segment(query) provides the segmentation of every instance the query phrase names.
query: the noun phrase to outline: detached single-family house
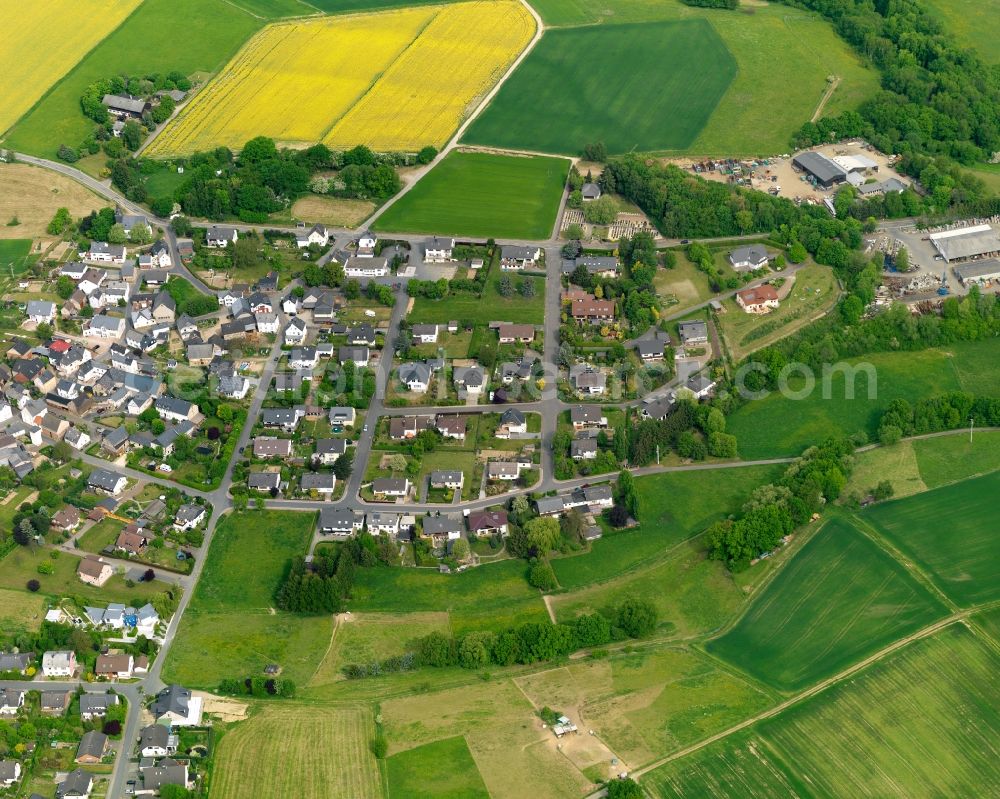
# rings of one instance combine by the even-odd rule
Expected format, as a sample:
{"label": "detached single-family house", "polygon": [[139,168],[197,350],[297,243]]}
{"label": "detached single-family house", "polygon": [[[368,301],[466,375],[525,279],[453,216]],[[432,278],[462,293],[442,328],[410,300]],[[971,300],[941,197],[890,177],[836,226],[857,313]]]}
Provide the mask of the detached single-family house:
{"label": "detached single-family house", "polygon": [[570,308],[571,317],[579,323],[587,323],[596,325],[613,321],[615,316],[615,304],[614,300],[606,300],[587,297],[585,298],[577,298],[572,301]]}
{"label": "detached single-family house", "polygon": [[194,529],[206,519],[206,510],[204,506],[193,503],[187,503],[178,508],[173,524],[174,528],[183,531]]}
{"label": "detached single-family house", "polygon": [[484,390],[486,383],[485,373],[482,367],[476,366],[470,367],[455,367],[453,370],[453,380],[461,395],[463,392],[468,395],[478,395]]}
{"label": "detached single-family house", "polygon": [[591,395],[600,395],[606,392],[606,374],[588,364],[579,364],[570,368],[569,373],[570,382],[580,394]]}
{"label": "detached single-family house", "polygon": [[432,539],[438,547],[446,545],[448,541],[455,541],[462,537],[464,526],[461,519],[442,515],[425,517],[423,521],[423,535]]}
{"label": "detached single-family house", "polygon": [[208,247],[213,248],[225,248],[238,240],[238,232],[235,227],[214,225],[208,229],[206,236],[206,242]]}
{"label": "detached single-family house", "polygon": [[338,361],[342,364],[349,362],[353,362],[356,367],[361,368],[368,366],[370,357],[370,352],[368,347],[364,346],[357,347],[353,346],[340,346],[338,353]]}
{"label": "detached single-family house", "polygon": [[678,330],[682,343],[686,345],[691,344],[704,343],[708,341],[708,336],[707,323],[703,321],[690,321],[679,323]]}
{"label": "detached single-family house", "polygon": [[149,540],[143,529],[134,524],[128,524],[119,534],[115,543],[115,550],[130,555],[139,555],[148,547]]}
{"label": "detached single-family house", "polygon": [[296,429],[299,422],[304,416],[304,409],[300,407],[292,408],[264,408],[261,412],[261,423],[266,428],[280,428],[288,432],[292,432]]}
{"label": "detached single-family house", "polygon": [[405,385],[410,392],[423,393],[427,391],[430,382],[432,371],[428,364],[421,362],[413,362],[401,364],[397,371],[398,377],[400,382]]}
{"label": "detached single-family house", "polygon": [[140,774],[142,781],[142,787],[141,792],[145,794],[158,793],[164,786],[173,785],[188,789],[190,784],[187,764],[179,762],[170,758],[164,758],[154,766],[140,766]]}
{"label": "detached single-family house", "polygon": [[[125,246],[94,241],[87,252],[81,255],[89,261],[106,263],[123,264],[125,260],[127,252]],[[80,287],[87,293],[86,289],[81,285]]]}
{"label": "detached single-family house", "polygon": [[39,300],[30,300],[26,306],[26,313],[29,320],[37,324],[51,324],[54,319],[56,312],[56,307],[55,302]]}
{"label": "detached single-family house", "polygon": [[87,799],[90,795],[93,785],[93,778],[90,772],[78,768],[70,771],[65,780],[56,785],[56,799]]}
{"label": "detached single-family house", "polygon": [[570,413],[571,422],[573,427],[577,431],[590,428],[604,428],[608,426],[608,421],[603,411],[599,407],[593,406],[578,405],[571,408]]}
{"label": "detached single-family house", "polygon": [[519,271],[527,269],[535,269],[542,255],[541,249],[535,246],[501,245],[500,268],[504,271]]}
{"label": "detached single-family house", "polygon": [[25,691],[9,687],[0,687],[0,716],[15,716],[23,706],[25,699]]}
{"label": "detached single-family house", "polygon": [[124,317],[112,317],[101,314],[97,314],[89,320],[84,329],[84,336],[91,338],[118,339],[124,334],[126,325]]}
{"label": "detached single-family house", "polygon": [[421,344],[435,343],[438,341],[439,329],[439,325],[435,324],[416,324],[411,327],[411,332],[414,342]]}
{"label": "detached single-family house", "polygon": [[87,722],[100,718],[104,718],[107,714],[108,708],[119,703],[119,699],[117,695],[113,693],[85,693],[80,696],[80,713],[81,721]]}
{"label": "detached single-family house", "polygon": [[280,472],[251,472],[248,476],[248,489],[263,492],[270,492],[280,488],[281,478]]}
{"label": "detached single-family house", "polygon": [[158,722],[167,721],[174,726],[196,726],[200,724],[202,711],[202,699],[193,695],[190,690],[176,684],[171,684],[160,692],[150,707],[151,713]]}
{"label": "detached single-family house", "polygon": [[329,508],[323,507],[320,511],[318,526],[321,533],[336,535],[351,535],[361,530],[364,524],[364,516],[349,508]]}
{"label": "detached single-family house", "polygon": [[445,439],[464,440],[466,436],[468,416],[460,414],[453,414],[447,415],[441,414],[436,417],[435,426]]}
{"label": "detached single-family house", "polygon": [[28,652],[21,653],[5,652],[0,652],[0,672],[16,672],[21,674],[25,673],[31,665],[34,657],[32,653]]}
{"label": "detached single-family house", "polygon": [[454,490],[462,490],[464,483],[464,473],[460,470],[433,470],[430,475],[430,484],[431,488],[442,488]]}
{"label": "detached single-family house", "polygon": [[347,441],[345,439],[327,438],[321,438],[316,441],[316,450],[313,456],[313,461],[318,464],[326,466],[332,466],[337,460],[341,456],[346,452]]}
{"label": "detached single-family house", "polygon": [[487,465],[487,479],[493,481],[504,481],[508,482],[517,480],[523,467],[521,463],[517,461],[490,461]]}
{"label": "detached single-family house", "polygon": [[479,537],[484,537],[495,534],[506,535],[508,531],[508,519],[506,511],[502,510],[471,511],[467,517],[468,531]]}
{"label": "detached single-family house", "polygon": [[114,573],[113,569],[110,564],[95,556],[87,556],[81,559],[77,569],[77,575],[82,582],[99,587],[103,586]]}
{"label": "detached single-family house", "polygon": [[518,343],[529,344],[533,342],[535,335],[535,329],[533,325],[525,324],[511,324],[503,323],[497,327],[499,343],[504,344]]}
{"label": "detached single-family house", "polygon": [[495,434],[498,439],[509,439],[514,435],[524,434],[527,433],[527,420],[525,414],[515,408],[508,408],[501,416],[500,421]]}
{"label": "detached single-family house", "polygon": [[748,314],[765,314],[779,307],[779,301],[777,292],[774,287],[766,284],[759,287],[747,289],[737,292],[736,297],[737,304]]}
{"label": "detached single-family house", "polygon": [[13,786],[20,778],[22,773],[21,763],[14,760],[0,760],[0,785],[7,787]]}
{"label": "detached single-family house", "polygon": [[336,477],[332,473],[312,472],[306,472],[302,474],[300,481],[300,489],[304,492],[310,492],[314,491],[320,494],[327,495],[333,495],[336,484]]}
{"label": "detached single-family house", "polygon": [[301,319],[296,317],[289,322],[284,331],[284,343],[287,345],[296,345],[300,344],[305,340],[307,331],[306,323]]}
{"label": "detached single-family house", "polygon": [[456,241],[452,238],[439,238],[435,236],[427,240],[424,244],[424,261],[427,263],[441,263],[453,260],[453,252]]}
{"label": "detached single-family house", "polygon": [[127,478],[123,475],[119,474],[103,469],[98,468],[93,470],[88,478],[88,487],[94,490],[113,496],[118,495],[127,486]]}
{"label": "detached single-family house", "polygon": [[585,438],[583,439],[576,439],[571,442],[570,449],[571,458],[575,460],[589,460],[596,459],[598,452],[597,440],[592,438]]}
{"label": "detached single-family house", "polygon": [[368,278],[378,278],[387,276],[390,271],[386,257],[366,257],[360,255],[346,259],[344,266],[344,277],[361,279]]}
{"label": "detached single-family house", "polygon": [[728,259],[733,269],[739,272],[746,271],[751,271],[768,266],[769,257],[766,248],[760,245],[750,245],[733,250],[728,255]]}
{"label": "detached single-family house", "polygon": [[69,691],[63,690],[56,690],[52,691],[42,691],[40,699],[40,710],[43,715],[52,716],[60,716],[65,713],[71,701],[72,695]]}
{"label": "detached single-family house", "polygon": [[198,405],[175,397],[165,395],[158,398],[155,403],[155,409],[162,419],[176,422],[191,421],[198,415],[199,411]]}
{"label": "detached single-family house", "polygon": [[290,457],[292,450],[292,441],[289,439],[284,439],[267,436],[259,436],[254,439],[253,446],[253,453],[255,457],[264,459],[271,458],[283,458]]}
{"label": "detached single-family house", "polygon": [[296,233],[296,245],[300,248],[307,248],[313,244],[323,247],[329,243],[329,233],[326,227],[321,224],[316,224],[307,231],[299,232]]}
{"label": "detached single-family house", "polygon": [[177,750],[178,742],[178,736],[172,733],[170,727],[162,724],[152,724],[140,730],[138,749],[141,756],[145,758],[163,757],[174,754]]}
{"label": "detached single-family house", "polygon": [[150,103],[143,98],[127,95],[105,94],[102,99],[102,104],[107,108],[109,113],[120,118],[141,118],[144,112],[149,109]]}
{"label": "detached single-family house", "polygon": [[64,651],[48,651],[43,654],[42,663],[42,672],[45,677],[72,677],[75,673],[77,665],[75,652],[71,650]]}
{"label": "detached single-family house", "polygon": [[375,497],[396,498],[405,498],[410,492],[411,484],[408,478],[377,478],[372,483],[372,490]]}
{"label": "detached single-family house", "polygon": [[102,677],[108,679],[129,679],[133,676],[134,664],[134,659],[132,655],[128,654],[111,655],[109,654],[103,654],[98,656],[95,668],[95,673],[98,677]]}

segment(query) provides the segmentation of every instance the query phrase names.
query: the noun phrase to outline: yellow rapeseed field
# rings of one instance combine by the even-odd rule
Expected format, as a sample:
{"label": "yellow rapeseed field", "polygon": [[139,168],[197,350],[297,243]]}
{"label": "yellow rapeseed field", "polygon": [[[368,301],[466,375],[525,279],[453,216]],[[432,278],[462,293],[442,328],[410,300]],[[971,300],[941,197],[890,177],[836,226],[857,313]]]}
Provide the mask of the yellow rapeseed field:
{"label": "yellow rapeseed field", "polygon": [[8,129],[58,80],[77,64],[80,59],[130,14],[140,0],[54,0],[43,2],[26,2],[22,0],[0,0],[0,18],[4,30],[0,38],[0,134]]}
{"label": "yellow rapeseed field", "polygon": [[522,4],[513,0],[486,0],[443,7],[412,46],[393,64],[364,97],[331,130],[323,142],[338,149],[364,143],[376,151],[408,151],[427,145],[441,146],[446,141],[476,104],[495,84],[532,37],[535,29],[534,20]]}
{"label": "yellow rapeseed field", "polygon": [[434,7],[422,7],[377,14],[353,15],[270,25],[253,37],[215,79],[206,86],[146,151],[152,157],[188,153],[221,145],[237,149],[254,136],[265,135],[284,142],[315,142],[321,140],[331,124],[364,95],[378,75],[385,71],[435,15]]}
{"label": "yellow rapeseed field", "polygon": [[237,149],[254,136],[265,135],[285,144],[323,142],[338,148],[365,143],[377,150],[415,150],[427,144],[441,145],[529,42],[534,32],[534,19],[517,0],[480,0],[472,2],[311,19],[271,25],[260,31],[151,144],[145,153],[153,157],[181,155],[222,145]]}

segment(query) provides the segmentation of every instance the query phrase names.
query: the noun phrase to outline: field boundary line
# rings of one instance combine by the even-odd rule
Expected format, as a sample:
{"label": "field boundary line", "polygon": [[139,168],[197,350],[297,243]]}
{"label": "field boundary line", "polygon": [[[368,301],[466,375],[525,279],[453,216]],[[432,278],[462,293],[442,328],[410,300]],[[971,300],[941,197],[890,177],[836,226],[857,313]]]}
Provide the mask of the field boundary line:
{"label": "field boundary line", "polygon": [[913,559],[909,558],[900,550],[883,536],[877,530],[857,514],[850,514],[849,519],[858,530],[902,567],[911,576],[926,588],[954,613],[962,609],[935,584],[931,578]]}
{"label": "field boundary line", "polygon": [[322,657],[319,661],[315,670],[306,683],[306,687],[312,684],[319,672],[323,664],[329,656],[333,647],[337,633],[342,623],[341,614],[334,614],[334,624],[328,645]]}
{"label": "field boundary line", "polygon": [[259,15],[243,7],[232,0],[222,0],[227,4],[255,18],[265,22],[269,21],[268,18]]}
{"label": "field boundary line", "polygon": [[482,98],[477,106],[467,118],[459,124],[459,127],[433,160],[413,175],[413,179],[404,185],[400,191],[388,200],[359,225],[359,229],[369,229],[390,207],[395,204],[415,186],[456,147],[462,135],[481,114],[520,65],[539,43],[545,30],[544,22],[536,10],[525,0],[519,0],[536,22],[536,31],[532,38],[512,62],[505,72],[494,85]]}
{"label": "field boundary line", "polygon": [[840,76],[834,75],[832,80],[824,92],[809,122],[815,123],[821,115],[827,104],[839,86],[842,80]]}
{"label": "field boundary line", "polygon": [[[978,612],[982,608],[975,608],[954,613],[892,643],[877,652],[811,687],[800,692],[771,708],[755,715],[729,728],[639,768],[632,772],[632,776],[639,777],[664,765],[692,754],[718,741],[722,740],[759,722],[778,715],[789,708],[825,691],[914,642],[930,637],[957,622],[961,622],[973,613]],[[989,604],[1000,604],[999,600]],[[596,793],[590,796],[601,795]]]}

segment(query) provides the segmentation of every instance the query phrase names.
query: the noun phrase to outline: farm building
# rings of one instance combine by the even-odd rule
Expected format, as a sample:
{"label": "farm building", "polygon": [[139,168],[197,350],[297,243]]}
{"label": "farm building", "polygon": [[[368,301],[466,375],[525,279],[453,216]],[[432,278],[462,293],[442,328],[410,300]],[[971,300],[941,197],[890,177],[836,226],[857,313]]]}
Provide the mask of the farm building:
{"label": "farm building", "polygon": [[962,284],[967,287],[973,284],[981,284],[992,281],[1000,280],[1000,260],[994,259],[975,262],[953,267],[953,272]]}
{"label": "farm building", "polygon": [[928,237],[941,257],[947,262],[961,261],[988,256],[995,256],[1000,255],[1000,236],[989,224],[983,224],[968,227],[934,233]]}
{"label": "farm building", "polygon": [[109,113],[120,118],[140,118],[145,111],[151,106],[145,99],[128,96],[105,94],[102,99],[102,104],[107,108]]}
{"label": "farm building", "polygon": [[847,180],[848,172],[845,168],[831,159],[817,152],[805,152],[793,157],[792,164],[812,176],[818,185],[828,189]]}
{"label": "farm building", "polygon": [[578,730],[576,725],[567,717],[563,715],[558,718],[556,724],[551,728],[557,737],[561,737],[566,734],[571,733],[576,733]]}

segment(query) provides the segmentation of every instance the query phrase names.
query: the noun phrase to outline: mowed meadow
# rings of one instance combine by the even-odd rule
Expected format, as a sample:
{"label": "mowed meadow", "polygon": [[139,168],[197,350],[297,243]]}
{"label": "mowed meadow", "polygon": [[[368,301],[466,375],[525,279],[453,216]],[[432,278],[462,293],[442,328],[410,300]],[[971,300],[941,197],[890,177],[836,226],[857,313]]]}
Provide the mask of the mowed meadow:
{"label": "mowed meadow", "polygon": [[534,35],[534,22],[524,6],[514,0],[494,0],[437,6],[424,6],[373,13],[298,20],[268,26],[250,40],[146,150],[153,157],[181,155],[222,145],[237,149],[254,136],[267,135],[282,143],[322,142],[345,149],[362,143],[378,151],[415,150],[425,145],[442,146],[480,97],[490,89]]}
{"label": "mowed meadow", "polygon": [[26,3],[13,0],[0,0],[0,17],[4,21],[3,43],[0,52],[0,135],[32,107],[37,100],[111,30],[118,26],[139,4],[142,0],[91,0],[84,4],[76,0],[49,0],[44,3]]}

